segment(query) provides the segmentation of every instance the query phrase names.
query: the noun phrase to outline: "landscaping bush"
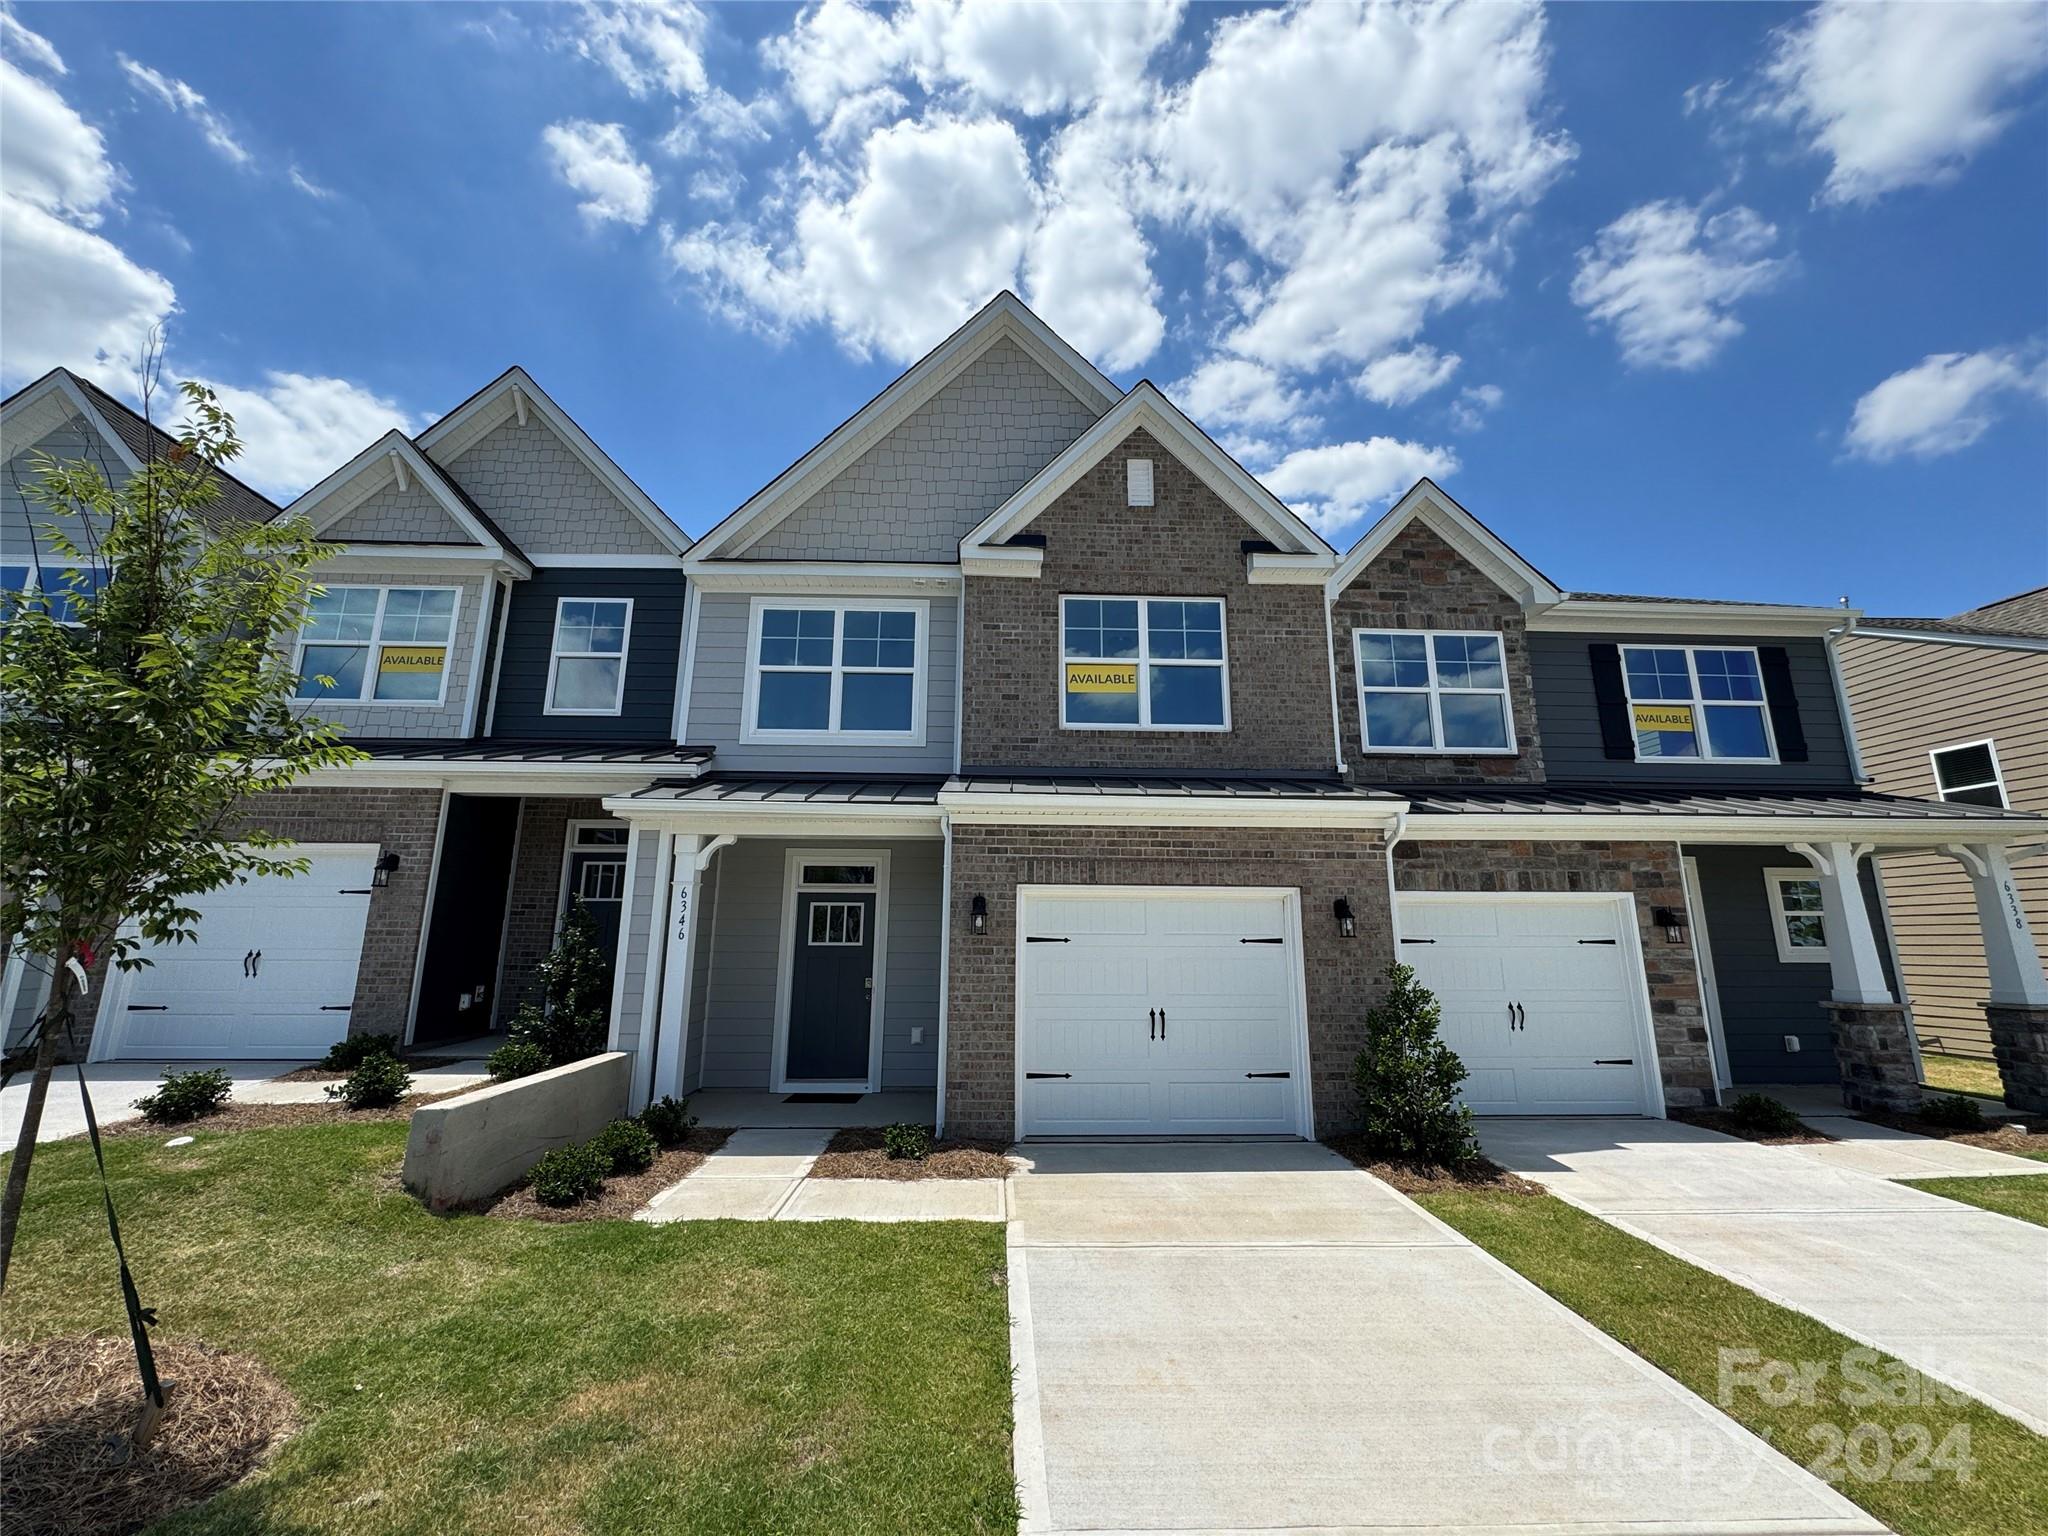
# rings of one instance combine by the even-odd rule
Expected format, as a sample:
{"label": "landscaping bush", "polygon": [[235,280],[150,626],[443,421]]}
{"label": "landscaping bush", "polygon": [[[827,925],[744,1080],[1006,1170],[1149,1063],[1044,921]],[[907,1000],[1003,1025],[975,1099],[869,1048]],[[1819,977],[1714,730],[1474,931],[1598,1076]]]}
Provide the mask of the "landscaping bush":
{"label": "landscaping bush", "polygon": [[930,1128],[920,1124],[908,1123],[895,1123],[884,1128],[883,1143],[887,1155],[890,1159],[923,1161],[932,1151],[932,1136]]}
{"label": "landscaping bush", "polygon": [[350,1035],[333,1044],[317,1066],[323,1071],[352,1072],[373,1056],[398,1057],[398,1038],[388,1033]]}
{"label": "landscaping bush", "polygon": [[530,1169],[529,1182],[535,1197],[545,1205],[561,1207],[577,1204],[600,1193],[608,1170],[606,1160],[592,1142],[556,1148],[544,1154]]}
{"label": "landscaping bush", "polygon": [[495,1049],[487,1059],[487,1067],[493,1080],[501,1082],[529,1076],[549,1069],[552,1064],[545,1049],[531,1040],[513,1039]]}
{"label": "landscaping bush", "polygon": [[1370,1150],[1390,1159],[1457,1167],[1480,1157],[1469,1108],[1457,1103],[1457,1090],[1468,1074],[1458,1056],[1437,1037],[1441,1011],[1433,994],[1417,982],[1412,968],[1396,963],[1387,968],[1390,991],[1366,1016],[1366,1045],[1355,1062],[1355,1081],[1365,1141]]}
{"label": "landscaping bush", "polygon": [[412,1078],[401,1062],[393,1056],[370,1055],[343,1082],[329,1086],[326,1090],[327,1097],[343,1102],[350,1110],[388,1107],[400,1102],[411,1086]]}
{"label": "landscaping bush", "polygon": [[546,1053],[548,1066],[558,1066],[601,1052],[608,1030],[611,987],[610,963],[598,942],[596,922],[579,900],[573,903],[554,949],[536,966],[542,993],[541,1001],[522,1003],[508,1029],[511,1041],[531,1043]]}
{"label": "landscaping bush", "polygon": [[660,1100],[650,1103],[641,1113],[639,1120],[661,1146],[670,1147],[680,1145],[697,1122],[697,1117],[689,1113],[689,1102],[687,1097],[680,1100],[672,1096],[665,1096]]}
{"label": "landscaping bush", "polygon": [[588,1144],[603,1160],[610,1174],[632,1174],[647,1171],[660,1150],[655,1137],[636,1119],[618,1119],[605,1126]]}
{"label": "landscaping bush", "polygon": [[228,1101],[233,1080],[225,1070],[213,1069],[177,1072],[166,1069],[156,1092],[137,1101],[136,1106],[147,1121],[160,1124],[180,1123],[214,1113]]}
{"label": "landscaping bush", "polygon": [[1744,1129],[1770,1134],[1791,1135],[1801,1131],[1803,1127],[1798,1114],[1781,1102],[1764,1094],[1752,1092],[1739,1095],[1729,1107],[1730,1119]]}
{"label": "landscaping bush", "polygon": [[1981,1104],[1976,1099],[1960,1094],[1948,1094],[1924,1100],[1918,1117],[1936,1127],[1967,1131],[1984,1129],[1986,1124]]}

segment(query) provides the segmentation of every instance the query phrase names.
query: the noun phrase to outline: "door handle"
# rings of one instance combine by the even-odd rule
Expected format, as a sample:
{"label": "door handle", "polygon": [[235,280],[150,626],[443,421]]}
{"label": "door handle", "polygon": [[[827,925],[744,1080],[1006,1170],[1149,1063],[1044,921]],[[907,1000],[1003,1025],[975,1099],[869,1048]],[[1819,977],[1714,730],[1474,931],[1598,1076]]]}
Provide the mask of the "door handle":
{"label": "door handle", "polygon": [[1163,1041],[1167,1034],[1167,1016],[1166,1011],[1162,1007],[1159,1011],[1159,1039]]}
{"label": "door handle", "polygon": [[1150,1009],[1148,1013],[1148,1039],[1157,1039],[1158,1022],[1156,1009]]}
{"label": "door handle", "polygon": [[258,949],[253,952],[251,975],[259,977],[263,954],[262,950]]}
{"label": "door handle", "polygon": [[1526,1030],[1526,1015],[1522,1005],[1517,1003],[1514,1005],[1517,1019],[1517,1030]]}
{"label": "door handle", "polygon": [[1516,1027],[1515,1016],[1515,1005],[1511,1002],[1505,1005],[1507,1014],[1508,1026],[1512,1033]]}
{"label": "door handle", "polygon": [[243,966],[245,979],[253,974],[251,967],[255,952],[252,950],[246,952],[243,961]]}

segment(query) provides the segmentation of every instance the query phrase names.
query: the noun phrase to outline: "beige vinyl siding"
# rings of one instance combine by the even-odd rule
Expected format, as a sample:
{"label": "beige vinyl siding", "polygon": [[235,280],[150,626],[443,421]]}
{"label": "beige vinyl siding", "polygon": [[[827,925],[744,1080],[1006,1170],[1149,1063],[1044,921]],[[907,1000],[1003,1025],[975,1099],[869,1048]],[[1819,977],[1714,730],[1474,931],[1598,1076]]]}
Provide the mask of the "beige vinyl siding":
{"label": "beige vinyl siding", "polygon": [[[1929,753],[1938,748],[1989,739],[1994,743],[2010,807],[2048,815],[2048,654],[1853,635],[1840,644],[1843,668],[1864,765],[1879,792],[1938,799]],[[1981,1008],[1989,992],[1980,927],[1972,889],[1958,862],[1936,853],[1884,857],[1884,889],[1916,1025],[1924,1048],[1989,1057],[1990,1043]],[[2015,875],[2038,943],[2048,932],[2048,860],[2017,864]]]}

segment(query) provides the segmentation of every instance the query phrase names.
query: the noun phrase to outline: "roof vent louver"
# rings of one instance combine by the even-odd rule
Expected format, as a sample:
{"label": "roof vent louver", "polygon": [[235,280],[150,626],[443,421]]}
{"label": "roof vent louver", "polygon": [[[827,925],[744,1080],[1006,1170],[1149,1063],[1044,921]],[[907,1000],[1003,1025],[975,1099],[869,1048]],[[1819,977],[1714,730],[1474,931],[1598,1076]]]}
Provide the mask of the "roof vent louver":
{"label": "roof vent louver", "polygon": [[1147,458],[1132,458],[1127,461],[1127,505],[1134,507],[1148,507],[1154,505],[1153,462]]}

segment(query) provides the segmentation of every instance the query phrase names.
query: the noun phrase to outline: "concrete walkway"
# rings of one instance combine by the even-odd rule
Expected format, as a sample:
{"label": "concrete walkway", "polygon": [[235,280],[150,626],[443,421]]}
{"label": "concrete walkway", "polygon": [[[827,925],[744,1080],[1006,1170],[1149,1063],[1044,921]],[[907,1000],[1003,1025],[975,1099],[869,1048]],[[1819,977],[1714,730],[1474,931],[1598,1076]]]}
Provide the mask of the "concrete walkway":
{"label": "concrete walkway", "polygon": [[764,1220],[852,1220],[886,1222],[944,1220],[1002,1221],[1004,1216],[1003,1180],[948,1180],[810,1179],[810,1170],[831,1139],[830,1129],[739,1129],[695,1171],[654,1198],[635,1218],[651,1222],[715,1219]]}
{"label": "concrete walkway", "polygon": [[[1838,1139],[1832,1143],[1799,1145],[1788,1149],[1821,1163],[1891,1179],[2048,1175],[2048,1163],[1952,1141],[1922,1136],[1850,1117],[1809,1115],[1802,1118],[1815,1130]],[[2048,1136],[2030,1140],[2030,1144],[2048,1151]]]}
{"label": "concrete walkway", "polygon": [[[1913,1190],[1853,1165],[1868,1150],[1761,1146],[1669,1120],[1482,1120],[1481,1142],[1490,1157],[1620,1228],[1894,1356],[2048,1435],[2048,1229]],[[1902,1155],[1871,1143],[1886,1159],[1926,1155],[1909,1148]],[[1914,1169],[1910,1177],[1953,1171]]]}
{"label": "concrete walkway", "polygon": [[1544,1535],[1877,1532],[1884,1529],[1847,1500],[1392,1190],[1313,1143],[1053,1144],[1023,1149],[1027,1168],[1012,1180],[1008,1259],[1025,1532],[1540,1532]]}

